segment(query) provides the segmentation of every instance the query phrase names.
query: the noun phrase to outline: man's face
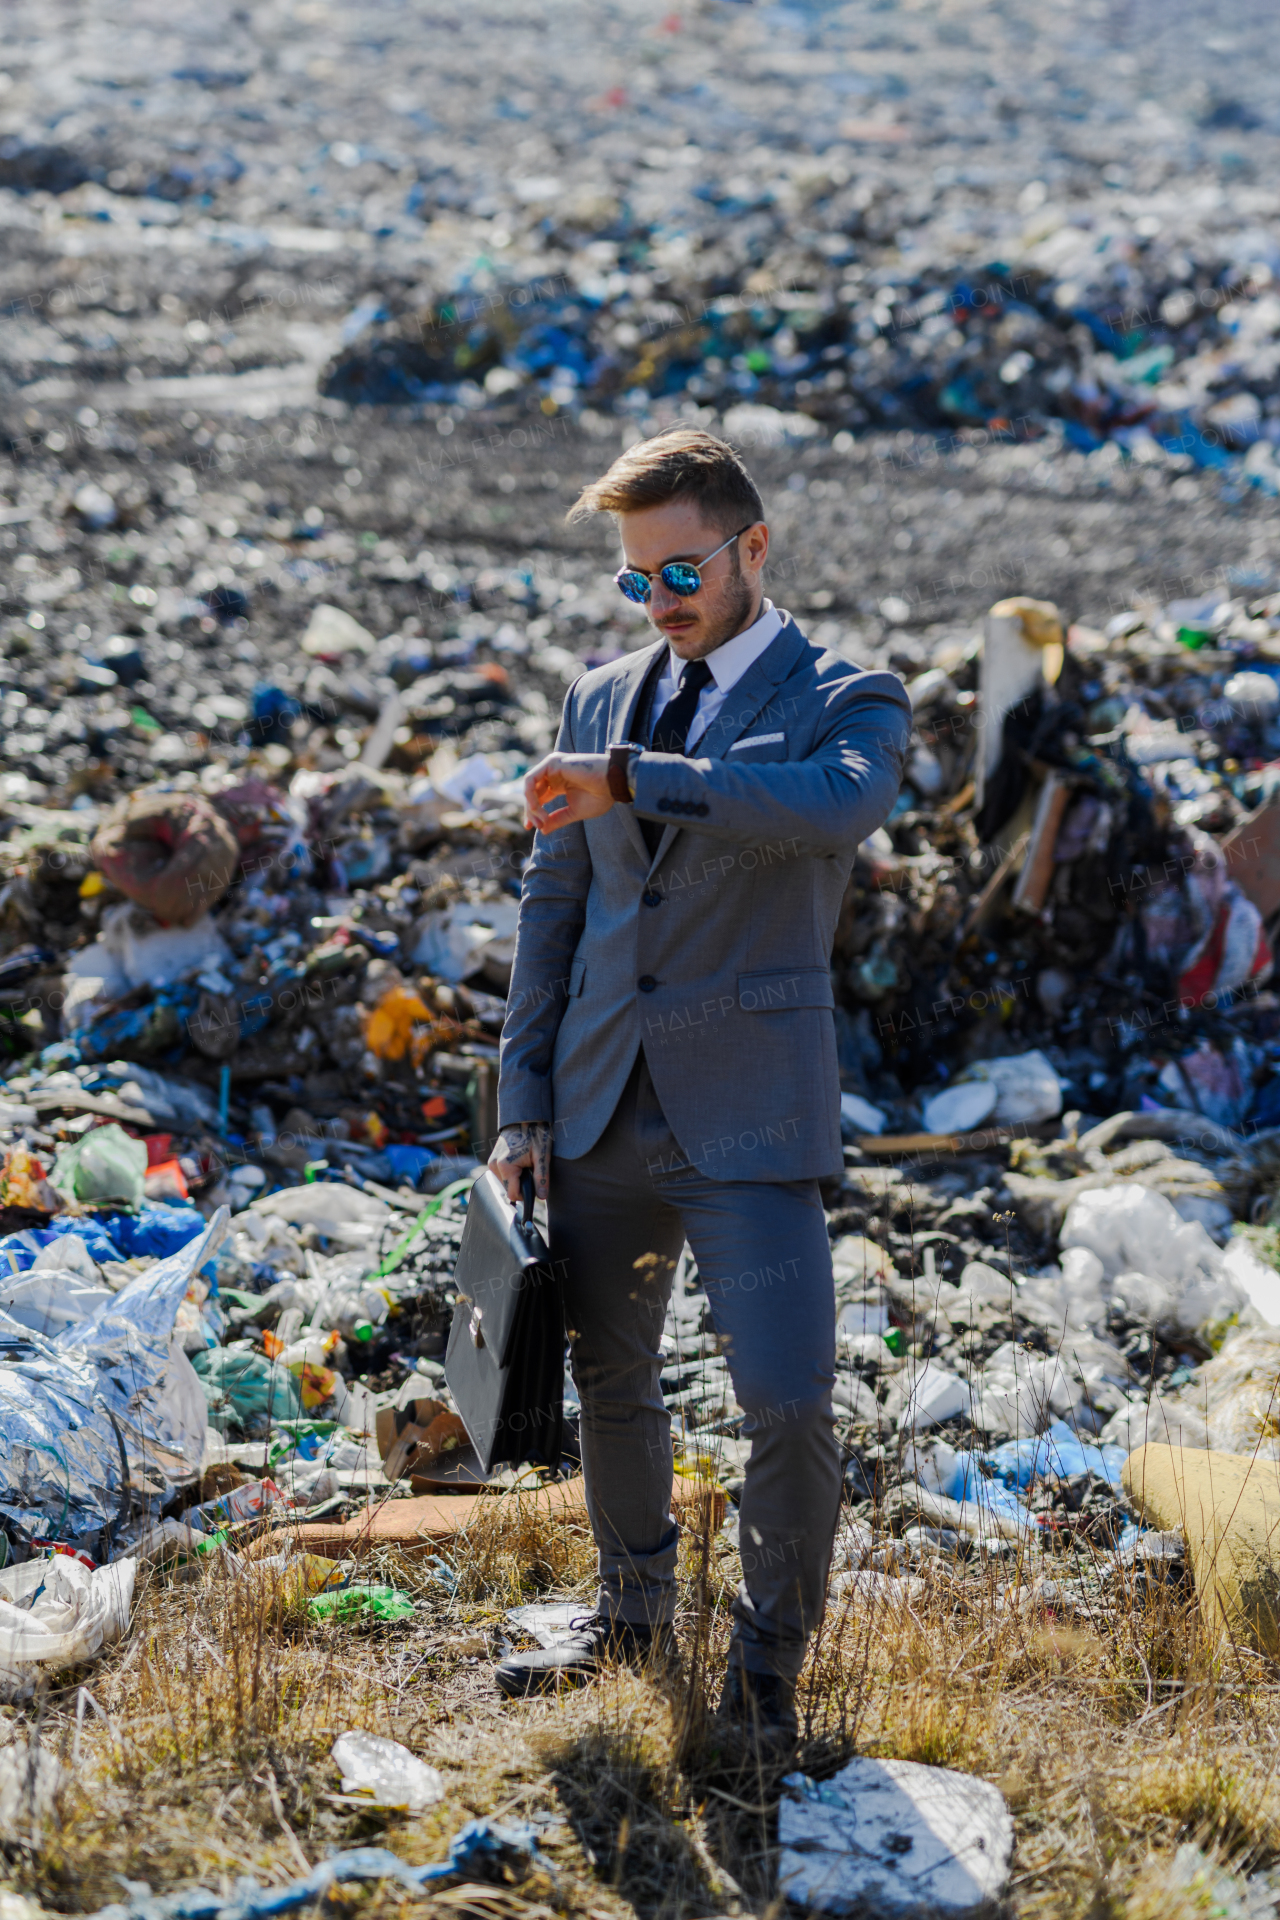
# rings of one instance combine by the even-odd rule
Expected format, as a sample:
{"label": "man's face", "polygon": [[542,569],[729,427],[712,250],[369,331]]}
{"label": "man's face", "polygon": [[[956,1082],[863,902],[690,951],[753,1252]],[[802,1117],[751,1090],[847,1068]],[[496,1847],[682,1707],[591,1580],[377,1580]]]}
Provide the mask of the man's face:
{"label": "man's face", "polygon": [[703,659],[757,618],[762,593],[761,578],[768,547],[768,530],[760,521],[708,562],[699,592],[685,599],[671,592],[659,577],[659,570],[670,561],[683,560],[700,565],[734,531],[705,519],[698,505],[686,499],[618,515],[624,564],[651,575],[651,594],[645,612],[681,660]]}

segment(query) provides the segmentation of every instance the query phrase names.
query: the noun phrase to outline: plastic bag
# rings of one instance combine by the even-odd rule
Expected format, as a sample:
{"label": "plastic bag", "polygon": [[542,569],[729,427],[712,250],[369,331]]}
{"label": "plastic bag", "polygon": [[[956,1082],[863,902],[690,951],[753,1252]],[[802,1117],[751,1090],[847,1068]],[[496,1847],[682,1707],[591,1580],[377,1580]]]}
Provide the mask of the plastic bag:
{"label": "plastic bag", "polygon": [[1269,1326],[1280,1326],[1280,1274],[1263,1260],[1245,1237],[1236,1234],[1223,1252],[1223,1266],[1230,1280],[1242,1290],[1250,1304]]}
{"label": "plastic bag", "polygon": [[409,1596],[389,1586],[354,1582],[351,1586],[334,1591],[313,1595],[308,1602],[308,1608],[314,1617],[321,1619],[348,1619],[364,1616],[376,1621],[393,1622],[412,1616],[416,1606]]}
{"label": "plastic bag", "polygon": [[1127,1456],[1126,1449],[1112,1446],[1102,1447],[1084,1441],[1063,1421],[1054,1421],[1040,1437],[1007,1442],[984,1456],[984,1462],[1002,1484],[1011,1489],[1027,1490],[1036,1479],[1074,1477],[1086,1472],[1119,1487],[1121,1470]]}
{"label": "plastic bag", "polygon": [[1124,1183],[1108,1188],[1090,1190],[1078,1196],[1067,1211],[1060,1238],[1062,1248],[1087,1247],[1099,1257],[1105,1276],[1114,1281],[1119,1272],[1136,1270],[1158,1274],[1170,1281],[1186,1282],[1195,1272],[1217,1273],[1222,1257],[1201,1225],[1181,1220],[1168,1198],[1136,1183]]}
{"label": "plastic bag", "polygon": [[38,1676],[93,1659],[104,1647],[116,1644],[128,1629],[137,1565],[131,1557],[91,1570],[72,1556],[57,1554],[0,1571],[0,1696],[11,1701],[31,1693]]}
{"label": "plastic bag", "polygon": [[1079,1395],[1055,1356],[1043,1357],[1007,1341],[992,1354],[972,1380],[974,1423],[990,1434],[1037,1434],[1048,1422],[1051,1410],[1060,1414],[1070,1412]]}
{"label": "plastic bag", "polygon": [[977,1128],[990,1117],[997,1105],[998,1091],[990,1081],[962,1081],[945,1089],[925,1101],[922,1115],[925,1131],[936,1134],[964,1133]]}
{"label": "plastic bag", "polygon": [[22,1274],[0,1279],[0,1310],[18,1325],[51,1338],[86,1319],[98,1308],[111,1300],[112,1292],[100,1282],[90,1282],[77,1272],[51,1270],[36,1265]]}
{"label": "plastic bag", "polygon": [[277,1420],[298,1419],[304,1407],[297,1382],[286,1368],[274,1364],[263,1355],[251,1350],[217,1347],[195,1354],[192,1363],[207,1402],[209,1424],[223,1434],[234,1433],[250,1439],[263,1437]]}
{"label": "plastic bag", "polygon": [[1042,1052],[1033,1050],[1021,1055],[980,1061],[968,1068],[956,1081],[953,1092],[963,1085],[987,1082],[996,1087],[995,1122],[1001,1126],[1034,1125],[1057,1117],[1062,1112],[1062,1086],[1056,1071]]}
{"label": "plastic bag", "polygon": [[342,1793],[367,1797],[374,1804],[417,1813],[444,1798],[444,1781],[438,1770],[418,1759],[405,1747],[392,1739],[358,1730],[342,1734],[332,1748],[332,1756],[342,1774]]}
{"label": "plastic bag", "polygon": [[113,1201],[137,1209],[143,1201],[147,1158],[146,1143],[129,1137],[119,1125],[110,1124],[92,1129],[71,1144],[59,1149],[51,1183],[65,1196],[85,1204]]}
{"label": "plastic bag", "polygon": [[203,1218],[193,1206],[168,1205],[162,1202],[146,1202],[136,1214],[108,1215],[103,1223],[125,1258],[145,1256],[167,1258],[199,1236],[204,1226]]}
{"label": "plastic bag", "polygon": [[0,1368],[0,1515],[20,1538],[45,1537],[56,1528],[59,1539],[88,1542],[137,1514],[153,1513],[170,1486],[189,1482],[199,1468],[206,1422],[195,1402],[195,1376],[171,1337],[176,1315],[194,1272],[215,1252],[229,1220],[224,1208],[197,1241],[153,1267],[52,1341],[8,1324],[15,1341]]}

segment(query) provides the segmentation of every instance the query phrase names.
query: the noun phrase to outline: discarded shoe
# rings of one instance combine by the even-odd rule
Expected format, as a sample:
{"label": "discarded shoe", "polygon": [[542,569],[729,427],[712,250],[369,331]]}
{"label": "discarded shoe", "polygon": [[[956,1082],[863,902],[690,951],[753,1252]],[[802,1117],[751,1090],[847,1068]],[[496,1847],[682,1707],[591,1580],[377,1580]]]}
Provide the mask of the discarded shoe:
{"label": "discarded shoe", "polygon": [[652,1663],[665,1665],[675,1658],[675,1639],[670,1625],[661,1625],[652,1629],[590,1613],[574,1624],[573,1636],[554,1646],[511,1655],[498,1664],[494,1671],[499,1690],[510,1698],[552,1690],[563,1684],[582,1684],[606,1664],[624,1664],[641,1667]]}
{"label": "discarded shoe", "polygon": [[730,1665],[720,1703],[720,1716],[735,1743],[740,1741],[752,1757],[774,1765],[788,1763],[796,1751],[798,1736],[794,1681],[776,1674],[760,1673]]}

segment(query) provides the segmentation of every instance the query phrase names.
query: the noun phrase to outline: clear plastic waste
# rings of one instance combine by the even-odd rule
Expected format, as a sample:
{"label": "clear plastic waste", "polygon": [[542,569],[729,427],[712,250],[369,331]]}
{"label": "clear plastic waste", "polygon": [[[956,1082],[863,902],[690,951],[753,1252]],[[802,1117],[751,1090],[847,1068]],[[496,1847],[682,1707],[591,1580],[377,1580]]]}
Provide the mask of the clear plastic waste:
{"label": "clear plastic waste", "polygon": [[147,1164],[147,1150],[144,1142],[130,1137],[119,1125],[109,1124],[91,1130],[59,1151],[52,1175],[52,1184],[64,1195],[82,1203],[114,1201],[135,1209],[142,1204]]}
{"label": "clear plastic waste", "polygon": [[444,1797],[444,1781],[438,1770],[416,1758],[405,1746],[387,1737],[358,1730],[342,1734],[333,1746],[332,1756],[342,1773],[342,1792],[368,1797],[373,1804],[420,1812]]}

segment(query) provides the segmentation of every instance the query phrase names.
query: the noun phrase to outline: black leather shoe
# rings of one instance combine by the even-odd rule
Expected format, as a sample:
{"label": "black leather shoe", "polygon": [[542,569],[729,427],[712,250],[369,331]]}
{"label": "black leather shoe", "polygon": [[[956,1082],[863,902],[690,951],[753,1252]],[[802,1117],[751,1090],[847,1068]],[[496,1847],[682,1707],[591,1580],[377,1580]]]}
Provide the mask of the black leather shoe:
{"label": "black leather shoe", "polygon": [[575,1624],[574,1639],[555,1647],[510,1655],[495,1667],[494,1676],[500,1691],[511,1698],[554,1689],[561,1684],[582,1684],[605,1665],[617,1663],[641,1667],[654,1663],[667,1667],[677,1657],[673,1631],[668,1624],[652,1629],[606,1618],[588,1612]]}
{"label": "black leather shoe", "polygon": [[720,1705],[720,1716],[751,1756],[772,1766],[788,1764],[796,1752],[798,1734],[794,1681],[775,1674],[753,1672],[734,1665],[728,1669]]}

